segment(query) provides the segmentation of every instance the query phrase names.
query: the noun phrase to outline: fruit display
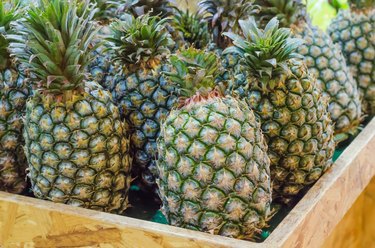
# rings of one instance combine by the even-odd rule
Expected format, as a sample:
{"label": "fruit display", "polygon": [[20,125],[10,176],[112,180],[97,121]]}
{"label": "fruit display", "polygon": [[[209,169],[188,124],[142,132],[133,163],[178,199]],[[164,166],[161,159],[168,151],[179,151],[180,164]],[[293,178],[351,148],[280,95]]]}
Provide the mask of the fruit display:
{"label": "fruit display", "polygon": [[120,65],[111,85],[107,86],[112,93],[114,100],[119,107],[123,118],[125,119],[130,134],[132,154],[134,159],[133,166],[133,175],[141,188],[147,191],[152,190],[156,190],[155,179],[156,170],[155,159],[157,155],[156,140],[160,132],[160,122],[168,113],[176,101],[177,97],[174,87],[170,86],[166,81],[161,72],[167,69],[167,57],[170,52],[168,47],[173,43],[171,36],[165,26],[167,19],[161,19],[157,16],[152,16],[146,15],[136,18],[130,15],[125,15],[123,20],[119,20],[111,24],[113,35],[109,38],[114,52],[114,58]]}
{"label": "fruit display", "polygon": [[77,1],[43,0],[43,4],[37,7],[30,7],[25,19],[19,27],[18,34],[11,43],[12,52],[23,62],[32,75],[30,79],[35,90],[35,94],[27,101],[26,110],[24,137],[26,142],[25,151],[29,166],[28,176],[31,181],[33,193],[36,197],[97,210],[116,213],[122,213],[127,206],[127,192],[131,181],[130,174],[131,160],[129,156],[129,141],[125,132],[125,125],[121,122],[118,108],[113,104],[110,93],[103,90],[94,82],[85,84],[85,66],[90,62],[90,42],[97,32],[92,18],[95,13],[94,6],[87,1],[83,3],[85,11],[78,15]]}
{"label": "fruit display", "polygon": [[160,178],[158,182],[161,197],[163,201],[163,210],[170,224],[191,229],[232,237],[247,239],[252,238],[266,223],[267,218],[270,213],[271,189],[269,162],[265,141],[255,116],[245,102],[223,94],[219,89],[215,88],[215,80],[219,75],[219,60],[214,53],[209,53],[191,48],[180,52],[170,58],[174,70],[167,74],[170,79],[181,87],[182,94],[179,107],[173,110],[162,125],[160,138],[158,139],[159,159],[157,164]]}
{"label": "fruit display", "polygon": [[276,17],[266,24],[264,31],[257,28],[254,18],[239,21],[245,38],[233,33],[223,33],[228,37],[232,39],[234,46],[226,49],[223,53],[235,53],[242,58],[237,77],[245,77],[246,86],[244,98],[255,112],[261,123],[268,145],[268,152],[271,162],[271,173],[273,185],[273,193],[274,199],[288,204],[301,190],[317,181],[322,174],[330,167],[335,146],[333,138],[333,125],[327,109],[328,99],[322,95],[315,79],[309,72],[304,62],[295,51],[302,43],[302,39],[290,38],[292,32],[286,28],[279,28],[279,22]]}
{"label": "fruit display", "polygon": [[11,22],[16,21],[21,15],[20,10],[17,5],[11,4],[10,6],[0,1],[0,93],[0,190],[15,193],[21,193],[27,186],[25,177],[27,165],[25,156],[22,147],[25,144],[22,136],[22,127],[23,129],[22,116],[25,111],[26,98],[30,95],[30,91],[25,81],[25,72],[16,59],[10,56],[9,45],[9,40],[7,35],[12,35]]}
{"label": "fruit display", "polygon": [[335,136],[337,141],[342,141],[357,133],[361,120],[362,113],[360,100],[357,85],[352,76],[344,58],[340,50],[332,41],[329,36],[317,27],[310,24],[305,5],[295,0],[257,0],[257,3],[262,6],[261,10],[257,18],[262,23],[266,22],[277,15],[282,26],[291,28],[294,37],[303,39],[304,43],[297,48],[297,53],[303,56],[310,73],[317,78],[318,83],[322,89],[324,94],[328,94],[330,100],[328,108],[331,115],[332,120],[335,125]]}
{"label": "fruit display", "polygon": [[328,29],[328,32],[332,38],[333,41],[338,44],[342,51],[352,74],[359,87],[360,94],[362,102],[362,108],[364,113],[371,117],[375,115],[375,30],[375,0],[350,0],[351,8],[348,10],[340,10],[335,19],[333,19]]}
{"label": "fruit display", "polygon": [[[341,220],[359,194],[359,190],[345,191],[348,186],[364,187],[375,173],[369,157],[375,137],[375,121],[369,122],[375,110],[374,70],[375,52],[374,0],[352,0],[350,10],[341,9],[328,30],[313,25],[320,13],[312,13],[312,3],[298,0],[178,0],[103,0],[3,0],[0,6],[0,191],[0,208],[7,216],[0,218],[12,230],[42,223],[43,228],[32,230],[26,235],[6,235],[6,248],[21,243],[33,246],[93,246],[98,239],[106,245],[114,242],[129,241],[129,246],[150,247],[156,243],[162,246],[186,246],[185,241],[208,247],[218,239],[227,246],[237,246],[237,238],[239,248],[253,242],[263,242],[264,247],[278,247],[275,241],[289,242],[291,233],[314,224],[322,209],[331,208],[337,216],[327,224],[331,211],[323,216],[323,226],[334,226]],[[80,234],[62,245],[55,236],[76,232]],[[333,198],[336,192],[349,198],[340,206],[341,197]],[[139,221],[133,218],[168,224],[163,226]],[[8,193],[20,194],[40,199],[30,199]],[[314,229],[318,236],[327,229]],[[300,244],[313,242],[310,236]],[[82,241],[87,237],[93,238],[89,244]],[[332,11],[336,12],[326,0],[322,0]],[[181,1],[191,8],[181,8]],[[21,198],[25,202],[15,208]],[[359,137],[344,151],[360,132]]]}

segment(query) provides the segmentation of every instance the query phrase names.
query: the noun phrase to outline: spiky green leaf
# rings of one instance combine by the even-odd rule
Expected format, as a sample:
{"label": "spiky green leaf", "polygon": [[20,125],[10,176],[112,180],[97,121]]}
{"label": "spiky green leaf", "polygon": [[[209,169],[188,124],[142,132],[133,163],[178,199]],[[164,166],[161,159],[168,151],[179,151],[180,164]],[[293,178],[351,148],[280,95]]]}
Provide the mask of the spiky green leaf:
{"label": "spiky green leaf", "polygon": [[[7,37],[12,40],[10,45],[12,52],[17,55],[35,77],[33,83],[38,85],[38,89],[46,93],[55,94],[61,94],[67,90],[75,90],[81,88],[85,77],[85,67],[90,60],[91,40],[98,31],[92,20],[96,12],[95,6],[87,0],[80,2],[76,0],[67,1],[63,0],[40,0],[40,4],[29,8],[26,18],[22,21],[21,25],[14,27],[18,31],[18,35],[12,35]],[[84,6],[84,11],[79,12],[79,7]]]}
{"label": "spiky green leaf", "polygon": [[290,59],[296,58],[300,58],[300,55],[296,54],[295,51],[303,42],[303,40],[290,38],[291,34],[290,30],[286,28],[279,28],[279,22],[275,17],[266,25],[266,29],[264,30],[259,29],[255,23],[254,18],[250,18],[241,22],[241,28],[246,30],[244,39],[240,36],[230,33],[223,33],[228,37],[233,40],[234,47],[227,48],[224,52],[224,54],[234,53],[240,56],[242,65],[255,77],[259,78],[265,85],[263,85],[263,89],[272,88],[273,80],[277,80],[280,75],[286,75],[289,71],[287,64]]}
{"label": "spiky green leaf", "polygon": [[176,54],[170,57],[170,62],[173,68],[171,72],[163,72],[167,77],[172,82],[181,90],[181,95],[187,97],[193,96],[198,92],[206,92],[215,88],[217,78],[220,76],[221,68],[220,61],[216,54],[212,52],[207,52],[192,47],[185,49],[183,49]]}
{"label": "spiky green leaf", "polygon": [[168,48],[173,42],[169,33],[165,26],[168,20],[167,18],[161,19],[156,16],[151,18],[148,14],[137,18],[129,15],[125,15],[124,21],[119,20],[111,24],[112,35],[106,38],[111,43],[114,54],[114,60],[120,60],[125,64],[142,67],[146,67],[156,61],[161,61],[170,53]]}

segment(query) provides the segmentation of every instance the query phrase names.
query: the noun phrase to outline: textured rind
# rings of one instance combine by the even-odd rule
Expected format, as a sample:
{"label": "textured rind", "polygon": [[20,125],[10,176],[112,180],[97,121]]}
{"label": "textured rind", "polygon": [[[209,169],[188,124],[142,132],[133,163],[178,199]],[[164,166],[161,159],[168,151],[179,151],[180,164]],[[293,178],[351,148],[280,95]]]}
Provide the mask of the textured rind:
{"label": "textured rind", "polygon": [[167,66],[162,66],[153,70],[141,69],[134,72],[124,71],[127,69],[122,70],[115,75],[111,85],[106,86],[112,93],[114,101],[119,107],[122,118],[127,122],[127,129],[130,135],[133,160],[132,174],[140,183],[142,189],[148,191],[152,189],[156,191],[157,188],[155,182],[156,169],[155,160],[157,156],[156,140],[160,132],[160,122],[166,117],[177,100],[177,95],[174,87],[170,86],[162,75],[162,71],[168,70]]}
{"label": "textured rind", "polygon": [[339,45],[345,57],[353,76],[359,87],[362,103],[362,111],[366,114],[373,116],[375,113],[375,9],[373,9],[363,13],[359,11],[352,12],[348,11],[340,11],[336,18],[332,22],[328,28],[328,32],[332,38],[333,41]]}
{"label": "textured rind", "polygon": [[323,92],[329,95],[330,99],[328,108],[332,119],[335,125],[335,134],[344,134],[348,135],[355,134],[358,130],[359,125],[361,121],[361,104],[358,91],[358,87],[352,76],[340,49],[332,42],[331,38],[317,27],[310,27],[306,22],[294,29],[295,38],[301,38],[306,42],[298,48],[297,52],[305,57],[305,61],[310,73],[311,73],[317,78],[317,82],[321,87]]}
{"label": "textured rind", "polygon": [[127,208],[127,194],[131,180],[130,173],[131,159],[129,155],[129,143],[124,125],[121,121],[118,108],[113,104],[110,93],[98,88],[92,87],[89,93],[73,93],[72,99],[62,103],[50,103],[45,96],[35,95],[27,101],[24,135],[26,143],[25,148],[27,158],[29,165],[29,171],[28,175],[31,180],[33,191],[36,197],[77,206],[108,212],[121,213]]}
{"label": "textured rind", "polygon": [[[115,71],[115,66],[112,62],[112,54],[110,50],[108,50],[109,46],[105,41],[102,45],[92,51],[93,60],[91,62],[88,67],[89,75],[92,81],[98,82],[102,87],[107,88],[108,84],[112,81]],[[103,26],[99,33],[94,40],[92,44],[97,44],[103,41],[106,36],[110,34],[109,26]]]}
{"label": "textured rind", "polygon": [[159,158],[157,165],[160,177],[158,183],[163,204],[163,211],[170,224],[186,228],[237,238],[250,239],[264,226],[270,212],[271,194],[271,189],[269,165],[270,162],[266,152],[267,148],[263,135],[253,113],[244,101],[240,101],[228,96],[224,98],[216,97],[196,103],[191,103],[183,108],[172,111],[162,126],[161,136],[158,140]]}
{"label": "textured rind", "polygon": [[30,95],[30,91],[25,83],[24,76],[15,69],[6,69],[0,73],[0,190],[12,193],[20,193],[27,187],[26,178],[26,172],[27,164],[23,149],[24,141],[22,135],[22,130],[23,126],[22,117],[25,111],[26,99]]}
{"label": "textured rind", "polygon": [[273,185],[273,198],[286,203],[293,199],[301,190],[317,181],[322,174],[331,166],[333,153],[335,148],[333,124],[327,109],[328,99],[322,95],[320,89],[316,84],[316,80],[311,76],[303,62],[292,59],[289,63],[291,74],[285,78],[285,83],[281,83],[273,90],[268,93],[262,93],[260,83],[257,79],[247,76],[245,69],[236,76],[237,80],[233,86],[231,94],[244,98],[259,119],[268,144],[268,152],[271,162],[271,173]]}

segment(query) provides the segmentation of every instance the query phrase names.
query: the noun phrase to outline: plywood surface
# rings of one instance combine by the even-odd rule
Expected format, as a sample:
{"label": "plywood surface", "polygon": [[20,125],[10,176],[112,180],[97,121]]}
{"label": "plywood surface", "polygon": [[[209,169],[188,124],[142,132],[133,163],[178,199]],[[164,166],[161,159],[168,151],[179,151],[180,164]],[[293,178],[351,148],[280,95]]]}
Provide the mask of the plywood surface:
{"label": "plywood surface", "polygon": [[334,230],[323,244],[323,248],[368,248],[375,247],[375,176],[366,188],[366,189],[360,196],[350,210],[346,214],[340,223],[336,226]]}
{"label": "plywood surface", "polygon": [[248,242],[221,237],[218,237],[202,233],[125,217],[59,204],[26,197],[13,195],[6,193],[0,193],[0,247],[151,247],[149,248],[165,247],[234,247],[238,245],[244,245]]}
{"label": "plywood surface", "polygon": [[[150,222],[63,205],[26,197],[0,193],[0,241],[1,247],[148,247],[152,248],[157,247],[256,247],[318,247],[322,245],[355,202],[375,174],[375,118],[340,157],[330,171],[323,176],[271,234],[264,243],[259,244],[245,241],[231,239]],[[375,229],[374,225],[375,221],[375,185],[370,183],[369,190],[365,192],[363,199],[359,199],[363,208],[355,206],[355,212],[365,215],[362,219],[353,218],[352,224],[363,226],[363,234],[371,238],[357,240],[354,234],[353,243],[359,247],[373,247]],[[347,229],[343,228],[344,236]]]}

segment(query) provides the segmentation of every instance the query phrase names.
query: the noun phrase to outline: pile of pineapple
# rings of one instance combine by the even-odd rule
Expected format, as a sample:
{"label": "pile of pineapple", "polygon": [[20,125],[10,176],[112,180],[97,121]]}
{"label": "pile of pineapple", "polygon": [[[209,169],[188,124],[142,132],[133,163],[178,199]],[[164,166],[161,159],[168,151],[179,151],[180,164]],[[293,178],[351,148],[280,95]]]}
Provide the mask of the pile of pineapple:
{"label": "pile of pineapple", "polygon": [[351,9],[339,12],[326,33],[311,24],[305,5],[296,0],[200,0],[193,13],[180,9],[169,0],[81,0],[40,0],[36,2],[4,0],[0,4],[0,190],[21,194],[30,188],[36,197],[66,204],[120,214],[128,207],[128,192],[131,184],[139,186],[143,192],[154,192],[154,199],[162,204],[162,211],[171,225],[242,239],[255,239],[274,213],[273,204],[290,205],[331,166],[335,146],[357,134],[363,119],[375,115],[375,0],[351,0]]}

